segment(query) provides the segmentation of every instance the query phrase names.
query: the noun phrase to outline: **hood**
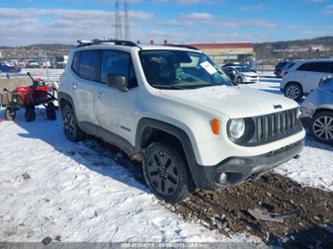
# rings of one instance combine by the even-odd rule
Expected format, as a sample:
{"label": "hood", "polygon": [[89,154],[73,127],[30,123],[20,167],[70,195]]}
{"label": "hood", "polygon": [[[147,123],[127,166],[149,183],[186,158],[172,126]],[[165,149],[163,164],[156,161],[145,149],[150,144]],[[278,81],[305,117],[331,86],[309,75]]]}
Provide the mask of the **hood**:
{"label": "hood", "polygon": [[197,105],[228,116],[230,118],[238,118],[258,116],[290,109],[298,107],[298,104],[294,101],[285,97],[259,90],[252,89],[245,86],[217,86],[211,87],[187,90],[161,90],[161,95],[185,102],[191,105]]}

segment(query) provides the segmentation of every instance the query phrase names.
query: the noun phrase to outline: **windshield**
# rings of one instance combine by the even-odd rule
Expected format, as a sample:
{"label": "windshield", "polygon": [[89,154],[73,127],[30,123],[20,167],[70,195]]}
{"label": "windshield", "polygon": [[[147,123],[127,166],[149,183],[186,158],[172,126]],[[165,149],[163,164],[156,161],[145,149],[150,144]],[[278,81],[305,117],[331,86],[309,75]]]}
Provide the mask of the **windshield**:
{"label": "windshield", "polygon": [[240,67],[235,67],[238,71],[244,73],[249,72],[253,72],[253,70],[252,70],[248,67],[242,66]]}
{"label": "windshield", "polygon": [[151,51],[144,51],[140,52],[140,57],[144,72],[147,80],[150,85],[156,88],[165,89],[187,89],[223,85],[231,85],[231,81],[213,61],[206,55],[201,53],[175,50],[153,50]]}

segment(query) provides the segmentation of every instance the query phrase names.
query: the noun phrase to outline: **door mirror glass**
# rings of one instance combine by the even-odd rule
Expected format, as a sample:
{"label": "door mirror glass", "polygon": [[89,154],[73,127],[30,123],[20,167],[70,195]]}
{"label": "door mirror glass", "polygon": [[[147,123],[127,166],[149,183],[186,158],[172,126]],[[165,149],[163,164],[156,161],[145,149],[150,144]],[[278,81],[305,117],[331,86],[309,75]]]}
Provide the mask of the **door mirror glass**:
{"label": "door mirror glass", "polygon": [[127,81],[125,76],[121,75],[116,75],[108,74],[107,79],[107,85],[110,87],[116,88],[123,92],[127,92],[128,90],[127,85]]}

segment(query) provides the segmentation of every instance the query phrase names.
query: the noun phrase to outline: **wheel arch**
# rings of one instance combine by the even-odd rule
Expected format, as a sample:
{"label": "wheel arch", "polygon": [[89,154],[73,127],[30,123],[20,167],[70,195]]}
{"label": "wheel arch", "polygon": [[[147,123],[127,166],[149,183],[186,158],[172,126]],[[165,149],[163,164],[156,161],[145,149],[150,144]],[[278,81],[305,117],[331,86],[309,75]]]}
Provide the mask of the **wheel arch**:
{"label": "wheel arch", "polygon": [[191,141],[188,135],[185,131],[178,127],[168,123],[161,121],[149,118],[142,118],[138,123],[136,135],[135,146],[140,151],[144,150],[151,142],[158,141],[162,141],[167,142],[176,143],[175,146],[179,146],[183,153],[193,182],[197,185],[197,177],[195,173],[196,162],[195,155]]}
{"label": "wheel arch", "polygon": [[333,113],[333,109],[332,109],[325,107],[321,107],[319,108],[314,112],[313,116],[320,113],[325,112],[329,112]]}

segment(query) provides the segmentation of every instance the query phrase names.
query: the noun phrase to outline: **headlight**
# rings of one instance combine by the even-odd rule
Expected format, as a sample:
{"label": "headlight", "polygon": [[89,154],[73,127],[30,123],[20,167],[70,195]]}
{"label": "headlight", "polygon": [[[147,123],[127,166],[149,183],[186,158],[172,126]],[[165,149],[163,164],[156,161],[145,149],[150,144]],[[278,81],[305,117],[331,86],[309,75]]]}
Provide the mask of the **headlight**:
{"label": "headlight", "polygon": [[237,140],[241,138],[244,135],[245,131],[245,123],[244,119],[235,119],[231,121],[229,125],[229,134],[232,139]]}

